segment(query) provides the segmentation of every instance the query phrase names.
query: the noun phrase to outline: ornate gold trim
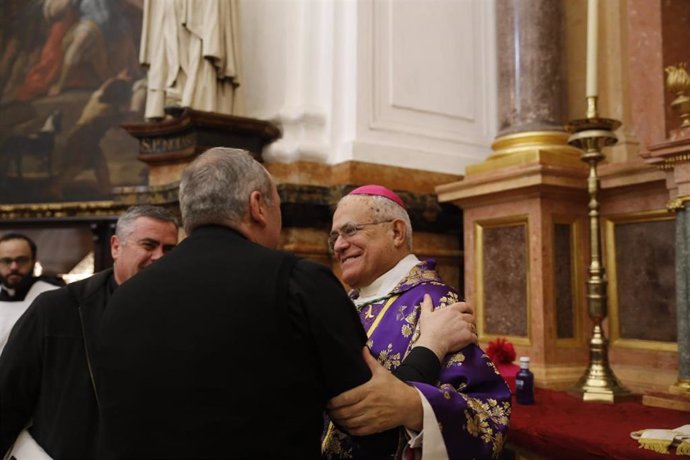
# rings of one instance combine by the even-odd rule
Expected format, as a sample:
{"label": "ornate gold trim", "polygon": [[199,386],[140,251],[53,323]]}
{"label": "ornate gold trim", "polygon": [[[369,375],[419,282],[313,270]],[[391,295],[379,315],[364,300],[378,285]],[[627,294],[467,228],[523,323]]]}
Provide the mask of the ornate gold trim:
{"label": "ornate gold trim", "polygon": [[676,383],[672,384],[669,389],[669,392],[673,394],[690,396],[690,379],[679,379]]}
{"label": "ornate gold trim", "polygon": [[126,205],[112,201],[94,201],[92,202],[67,202],[45,203],[26,203],[7,205],[0,205],[0,220],[25,219],[43,219],[94,216],[108,216],[117,215]]}
{"label": "ornate gold trim", "polygon": [[636,223],[674,220],[674,216],[668,214],[667,210],[652,210],[624,215],[610,216],[604,220],[605,250],[608,280],[609,316],[609,333],[611,346],[618,348],[628,348],[644,350],[667,351],[677,351],[677,343],[621,338],[620,333],[620,308],[618,296],[618,286],[616,256],[615,225],[625,223]]}
{"label": "ornate gold trim", "polygon": [[567,142],[569,134],[563,131],[534,131],[530,132],[524,132],[497,137],[491,146],[496,155],[512,153],[519,150],[527,148],[552,146],[557,147],[568,146]]}
{"label": "ornate gold trim", "polygon": [[686,195],[684,196],[677,197],[667,202],[666,207],[667,211],[676,213],[679,209],[683,209],[686,205],[686,203],[690,202],[690,195]]}
{"label": "ornate gold trim", "polygon": [[[504,337],[511,341],[514,345],[528,346],[532,346],[531,335],[531,313],[530,309],[531,301],[531,291],[530,287],[531,275],[531,269],[529,220],[527,215],[518,215],[474,222],[475,248],[475,289],[476,295],[475,299],[478,333],[482,340],[492,340],[498,337]],[[485,228],[489,228],[513,226],[517,224],[524,227],[525,236],[526,276],[526,315],[527,337],[519,336],[488,334],[485,332],[484,303],[484,286],[483,281],[484,277],[483,254],[483,233]]]}
{"label": "ornate gold trim", "polygon": [[170,184],[158,185],[146,185],[113,187],[114,200],[57,202],[29,203],[20,203],[4,205],[0,205],[0,220],[51,219],[106,217],[116,217],[129,206],[137,204],[149,204],[165,206],[177,206],[179,184],[175,182]]}
{"label": "ornate gold trim", "polygon": [[685,162],[690,161],[690,152],[686,153],[683,153],[672,155],[667,156],[655,161],[652,163],[650,162],[651,165],[658,169],[663,171],[667,171],[673,169],[676,163]]}
{"label": "ornate gold trim", "polygon": [[536,131],[508,135],[497,138],[492,145],[493,154],[483,163],[466,166],[466,176],[483,172],[501,169],[513,166],[537,163],[541,164],[558,165],[581,169],[585,167],[580,160],[581,151],[567,143],[568,134],[561,131]]}
{"label": "ornate gold trim", "polygon": [[618,336],[615,340],[612,336],[612,346],[619,348],[627,348],[639,350],[674,352],[678,352],[678,347],[676,342],[667,342],[633,339],[623,339]]}

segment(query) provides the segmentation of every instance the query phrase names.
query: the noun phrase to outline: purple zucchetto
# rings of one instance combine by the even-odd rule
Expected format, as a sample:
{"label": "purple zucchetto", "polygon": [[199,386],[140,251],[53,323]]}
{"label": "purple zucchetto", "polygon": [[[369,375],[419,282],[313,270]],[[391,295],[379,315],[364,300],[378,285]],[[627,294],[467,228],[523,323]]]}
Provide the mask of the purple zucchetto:
{"label": "purple zucchetto", "polygon": [[353,190],[347,195],[362,195],[379,196],[384,197],[394,202],[400,206],[404,209],[407,210],[406,206],[402,199],[395,193],[391,190],[385,187],[380,185],[371,184],[367,185],[361,186]]}

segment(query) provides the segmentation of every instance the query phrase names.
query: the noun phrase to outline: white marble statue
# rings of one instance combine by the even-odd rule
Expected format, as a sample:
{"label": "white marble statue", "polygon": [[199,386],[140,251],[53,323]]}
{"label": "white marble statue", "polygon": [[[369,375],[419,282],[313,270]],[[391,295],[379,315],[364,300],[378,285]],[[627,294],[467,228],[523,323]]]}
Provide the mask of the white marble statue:
{"label": "white marble statue", "polygon": [[145,115],[146,119],[159,119],[164,117],[164,107],[171,105],[193,108],[197,110],[229,114],[233,113],[235,90],[238,85],[238,13],[236,0],[145,0],[140,54],[139,61],[148,68],[147,97]]}

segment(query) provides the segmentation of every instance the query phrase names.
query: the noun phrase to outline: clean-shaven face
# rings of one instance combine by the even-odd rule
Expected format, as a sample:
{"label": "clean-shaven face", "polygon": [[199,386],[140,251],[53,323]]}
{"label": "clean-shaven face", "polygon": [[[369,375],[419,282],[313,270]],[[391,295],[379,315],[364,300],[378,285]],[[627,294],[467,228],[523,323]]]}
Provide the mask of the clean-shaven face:
{"label": "clean-shaven face", "polygon": [[[374,217],[370,206],[371,198],[364,196],[354,196],[340,202],[334,214],[331,230],[332,234],[340,233],[333,245],[333,253],[341,268],[343,280],[352,288],[359,288],[367,286],[395,265],[395,254],[393,240],[392,223],[377,221]],[[352,235],[347,237],[342,230],[354,227],[361,228]]]}
{"label": "clean-shaven face", "polygon": [[121,284],[149,265],[157,260],[170,250],[177,244],[178,236],[178,229],[173,223],[146,217],[139,217],[134,222],[134,229],[122,242],[117,236],[113,236],[111,243],[111,251],[114,262],[114,272],[116,283]]}

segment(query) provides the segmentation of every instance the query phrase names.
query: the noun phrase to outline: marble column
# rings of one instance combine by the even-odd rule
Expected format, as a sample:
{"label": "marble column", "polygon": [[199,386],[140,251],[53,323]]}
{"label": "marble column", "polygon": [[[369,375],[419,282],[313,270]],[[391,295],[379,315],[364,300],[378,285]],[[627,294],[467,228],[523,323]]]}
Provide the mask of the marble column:
{"label": "marble column", "polygon": [[[667,188],[671,199],[667,204],[667,209],[675,211],[676,229],[676,250],[675,254],[676,262],[676,294],[678,369],[678,380],[668,389],[672,393],[681,395],[685,398],[686,410],[690,410],[690,128],[671,129],[670,139],[660,143],[648,145],[649,150],[641,155],[646,163],[659,168],[665,171]],[[657,405],[652,401],[648,405]]]}
{"label": "marble column", "polygon": [[[484,344],[500,336],[510,341],[519,353],[530,357],[538,386],[566,388],[576,382],[582,373],[588,350],[582,345],[584,310],[579,308],[585,285],[574,281],[581,271],[580,252],[585,247],[586,187],[587,169],[580,159],[582,152],[567,143],[568,136],[563,127],[567,119],[567,104],[565,83],[564,6],[561,0],[496,0],[499,132],[492,145],[492,154],[483,163],[466,166],[466,174],[462,181],[436,187],[440,202],[450,202],[463,209],[465,248],[465,284],[468,298],[475,304],[480,341]],[[571,274],[566,288],[558,291],[560,267],[567,267]],[[573,250],[555,252],[561,235],[566,235],[566,245]],[[566,333],[559,335],[558,325],[574,325]],[[495,267],[512,267],[496,271]]]}
{"label": "marble column", "polygon": [[683,208],[679,209],[676,214],[676,284],[678,363],[678,389],[687,392],[690,387],[690,204],[686,204]]}
{"label": "marble column", "polygon": [[498,79],[499,83],[498,94],[499,137],[522,132],[535,131],[562,131],[566,120],[566,94],[564,80],[564,67],[563,6],[561,1],[547,0],[496,0]]}

